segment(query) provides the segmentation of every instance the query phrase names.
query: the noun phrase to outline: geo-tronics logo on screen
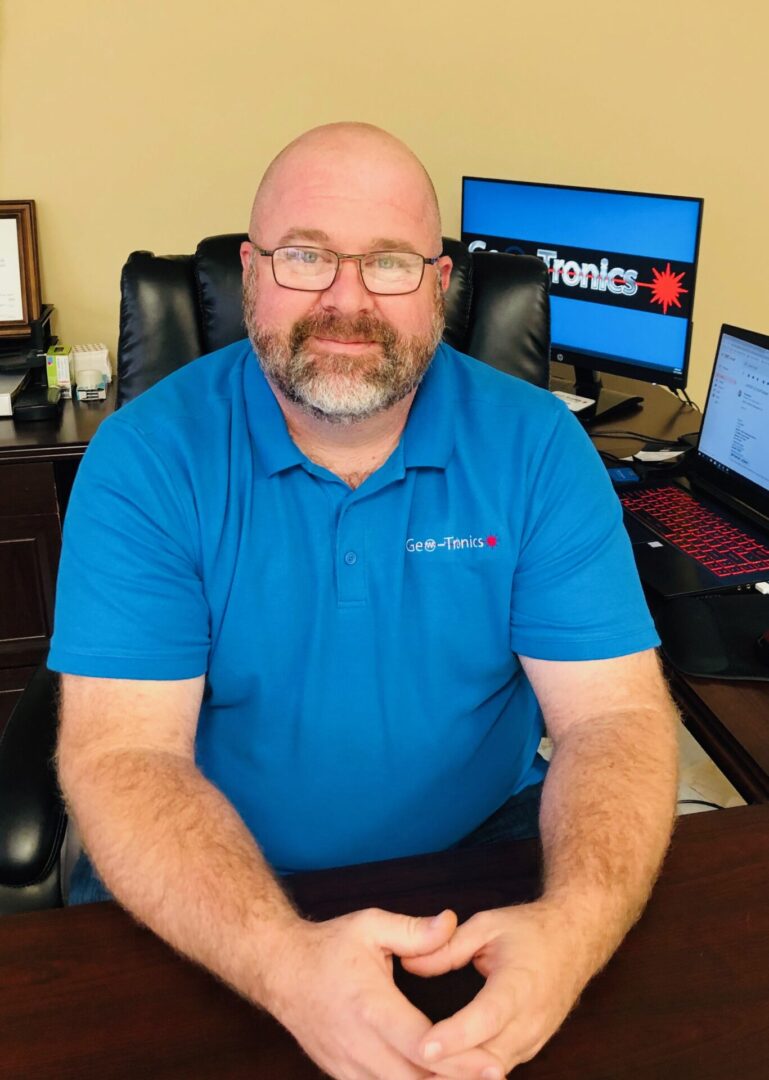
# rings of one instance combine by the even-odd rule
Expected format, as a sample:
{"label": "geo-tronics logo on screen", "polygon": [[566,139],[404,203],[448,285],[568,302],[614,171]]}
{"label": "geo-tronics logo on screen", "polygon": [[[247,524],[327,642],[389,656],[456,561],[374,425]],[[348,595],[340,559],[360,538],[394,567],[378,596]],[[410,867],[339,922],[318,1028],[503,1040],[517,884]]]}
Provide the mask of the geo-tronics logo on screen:
{"label": "geo-tronics logo on screen", "polygon": [[546,265],[551,275],[551,285],[562,284],[570,289],[579,288],[602,292],[608,291],[616,295],[634,296],[640,288],[650,289],[649,301],[661,305],[666,315],[670,306],[681,308],[680,297],[690,291],[681,284],[687,271],[674,272],[669,261],[662,272],[655,266],[651,266],[652,282],[638,281],[639,269],[611,265],[608,257],[602,257],[598,263],[560,257],[557,250],[538,248],[536,254]]}
{"label": "geo-tronics logo on screen", "polygon": [[489,250],[534,255],[542,260],[549,270],[552,294],[638,310],[655,311],[662,314],[688,318],[691,312],[690,286],[693,264],[664,258],[659,259],[552,244],[497,238],[479,238],[469,244],[470,250]]}

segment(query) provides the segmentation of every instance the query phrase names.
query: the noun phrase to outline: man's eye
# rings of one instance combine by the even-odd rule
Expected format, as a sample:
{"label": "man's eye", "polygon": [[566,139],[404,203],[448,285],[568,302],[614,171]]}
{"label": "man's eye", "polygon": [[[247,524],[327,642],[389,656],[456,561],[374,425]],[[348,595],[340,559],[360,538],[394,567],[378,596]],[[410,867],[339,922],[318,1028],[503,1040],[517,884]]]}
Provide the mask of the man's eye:
{"label": "man's eye", "polygon": [[406,261],[399,253],[382,253],[375,256],[374,266],[377,270],[386,271],[401,270],[405,269]]}
{"label": "man's eye", "polygon": [[315,264],[318,260],[318,252],[309,249],[295,248],[291,248],[286,251],[285,256],[288,261],[298,264],[309,265]]}

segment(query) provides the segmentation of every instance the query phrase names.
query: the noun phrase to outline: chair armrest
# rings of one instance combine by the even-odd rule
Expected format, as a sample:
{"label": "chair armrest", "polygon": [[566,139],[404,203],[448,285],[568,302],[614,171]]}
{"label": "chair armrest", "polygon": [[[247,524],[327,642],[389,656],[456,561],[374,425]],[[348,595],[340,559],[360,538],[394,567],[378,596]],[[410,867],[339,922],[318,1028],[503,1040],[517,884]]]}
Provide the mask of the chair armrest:
{"label": "chair armrest", "polygon": [[57,727],[57,700],[58,676],[42,666],[36,671],[13,711],[0,738],[0,885],[21,888],[47,879],[57,864],[66,827],[66,813],[58,785],[54,761]]}

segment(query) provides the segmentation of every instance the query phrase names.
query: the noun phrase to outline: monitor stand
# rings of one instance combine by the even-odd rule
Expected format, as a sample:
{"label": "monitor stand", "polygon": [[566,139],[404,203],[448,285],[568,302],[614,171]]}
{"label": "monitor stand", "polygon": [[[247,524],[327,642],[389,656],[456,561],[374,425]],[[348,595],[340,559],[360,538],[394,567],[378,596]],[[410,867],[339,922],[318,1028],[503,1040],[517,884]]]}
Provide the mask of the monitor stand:
{"label": "monitor stand", "polygon": [[634,412],[643,405],[643,396],[626,394],[616,390],[603,387],[600,374],[591,369],[575,367],[574,393],[596,401],[595,410],[585,410],[585,418],[589,423],[600,422],[617,419],[624,415]]}

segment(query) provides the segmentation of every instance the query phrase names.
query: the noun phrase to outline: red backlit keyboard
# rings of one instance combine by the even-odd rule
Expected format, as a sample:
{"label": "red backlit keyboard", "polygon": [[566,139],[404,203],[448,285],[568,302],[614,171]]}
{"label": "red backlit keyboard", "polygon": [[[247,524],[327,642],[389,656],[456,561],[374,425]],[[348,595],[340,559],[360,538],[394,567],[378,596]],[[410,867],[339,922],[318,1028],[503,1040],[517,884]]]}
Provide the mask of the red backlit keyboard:
{"label": "red backlit keyboard", "polygon": [[695,559],[718,577],[726,577],[738,574],[769,574],[769,548],[749,536],[714,512],[707,509],[682,489],[677,487],[621,491],[620,500],[626,509],[672,544]]}

